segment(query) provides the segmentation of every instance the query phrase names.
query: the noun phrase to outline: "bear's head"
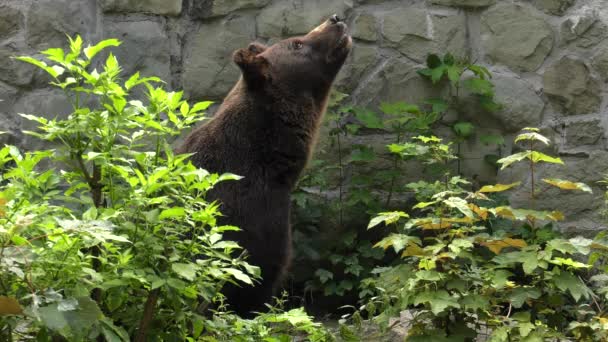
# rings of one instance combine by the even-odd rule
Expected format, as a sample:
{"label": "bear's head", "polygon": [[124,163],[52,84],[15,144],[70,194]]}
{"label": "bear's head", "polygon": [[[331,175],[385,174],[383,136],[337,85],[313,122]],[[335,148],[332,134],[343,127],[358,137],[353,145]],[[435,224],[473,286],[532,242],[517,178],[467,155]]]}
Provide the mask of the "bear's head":
{"label": "bear's head", "polygon": [[279,95],[290,94],[299,95],[303,93],[316,93],[325,95],[343,64],[352,47],[352,40],[347,31],[347,25],[336,15],[332,15],[329,19],[304,36],[285,39],[268,47],[258,43],[252,43],[246,48],[237,50],[233,55],[234,62],[240,67],[246,86],[253,90],[268,90]]}

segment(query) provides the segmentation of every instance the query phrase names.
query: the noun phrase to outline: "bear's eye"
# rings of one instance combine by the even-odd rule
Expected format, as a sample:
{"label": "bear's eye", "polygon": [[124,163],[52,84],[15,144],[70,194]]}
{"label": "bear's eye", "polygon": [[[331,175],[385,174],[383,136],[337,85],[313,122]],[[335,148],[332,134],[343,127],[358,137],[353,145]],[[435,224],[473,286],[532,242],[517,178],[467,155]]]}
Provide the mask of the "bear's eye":
{"label": "bear's eye", "polygon": [[294,41],[292,44],[292,46],[294,50],[298,50],[302,48],[303,47],[303,43],[299,41]]}

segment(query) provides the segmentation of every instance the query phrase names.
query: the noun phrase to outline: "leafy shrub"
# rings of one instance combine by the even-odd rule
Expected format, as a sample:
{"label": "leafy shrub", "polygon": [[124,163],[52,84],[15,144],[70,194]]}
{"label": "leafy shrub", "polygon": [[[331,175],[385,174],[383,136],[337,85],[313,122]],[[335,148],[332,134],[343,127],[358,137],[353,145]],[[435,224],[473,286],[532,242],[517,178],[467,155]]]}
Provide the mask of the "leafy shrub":
{"label": "leafy shrub", "polygon": [[[383,224],[393,227],[393,232],[375,245],[386,249],[390,248],[401,255],[401,262],[393,266],[376,268],[373,276],[363,281],[362,290],[373,295],[358,315],[367,315],[386,327],[391,317],[398,317],[403,310],[412,311],[408,341],[435,341],[470,340],[485,334],[493,341],[541,341],[547,338],[571,338],[588,341],[604,341],[608,336],[608,326],[602,312],[606,301],[606,277],[604,273],[593,275],[591,268],[605,258],[608,247],[602,235],[594,241],[578,236],[567,240],[553,229],[553,224],[565,217],[559,210],[543,211],[533,208],[514,208],[495,200],[495,194],[517,188],[521,183],[488,185],[474,192],[467,190],[469,182],[446,171],[439,181],[413,183],[408,186],[416,192],[418,203],[411,209],[418,214],[414,218],[402,211],[383,212],[370,221],[369,229]],[[517,162],[527,163],[530,174],[529,196],[533,201],[541,190],[539,184],[566,190],[591,192],[586,184],[551,178],[538,179],[537,163],[563,163],[561,159],[536,151],[536,146],[549,144],[549,140],[532,128],[527,128],[514,139],[526,147],[523,151],[498,160],[504,169]],[[438,137],[415,137],[418,154],[428,163],[444,164],[453,157],[449,145],[444,145]]]}
{"label": "leafy shrub", "polygon": [[[84,48],[80,37],[75,37],[66,51],[55,47],[42,52],[52,64],[30,57],[16,58],[41,68],[53,78],[52,85],[64,91],[74,110],[67,117],[51,119],[27,114],[21,116],[38,123],[38,131],[28,133],[55,145],[57,149],[23,153],[12,145],[0,150],[0,340],[35,339],[42,341],[58,340],[60,336],[71,341],[105,339],[110,341],[149,340],[185,341],[258,340],[246,336],[250,333],[270,341],[284,341],[290,332],[297,330],[323,341],[331,338],[301,311],[275,312],[245,322],[226,311],[222,304],[221,288],[226,282],[252,284],[259,275],[259,269],[247,263],[237,243],[222,239],[222,234],[237,227],[216,225],[219,204],[205,201],[205,194],[219,182],[238,180],[239,176],[212,174],[187,162],[189,155],[174,155],[168,140],[202,119],[210,102],[188,103],[179,92],[164,90],[161,79],[134,74],[123,83],[119,78],[120,66],[111,52],[97,70],[93,58],[104,49],[121,43],[112,38]],[[50,169],[42,172],[41,162],[52,165]],[[143,101],[132,94],[141,89]],[[206,308],[207,316],[199,314]]]}
{"label": "leafy shrub", "polygon": [[[466,111],[462,99],[465,94],[474,97],[482,108],[495,111],[501,106],[494,101],[494,89],[490,80],[491,74],[485,67],[454,58],[450,53],[442,57],[430,55],[427,60],[427,68],[419,70],[419,74],[426,78],[438,87],[448,88],[445,98],[432,98],[419,105],[400,102],[380,104],[379,113],[369,109],[344,105],[347,95],[333,92],[323,126],[330,137],[325,151],[321,151],[312,162],[312,166],[302,178],[294,195],[294,217],[297,275],[296,281],[305,282],[306,292],[320,292],[325,296],[342,296],[356,294],[356,289],[361,280],[367,278],[379,260],[390,261],[378,248],[373,248],[372,242],[379,234],[365,231],[365,226],[358,223],[367,221],[383,208],[393,208],[397,199],[404,200],[412,190],[405,187],[403,175],[408,173],[407,167],[416,162],[419,145],[407,143],[409,138],[421,134],[429,134],[441,119],[451,111],[459,113]],[[381,131],[391,142],[384,151],[378,151],[367,145],[353,142],[373,131]],[[457,137],[457,147],[467,139],[471,139],[474,125],[462,118],[455,122],[452,128]],[[498,154],[485,157],[493,166],[495,161],[500,158],[500,147],[504,142],[501,136],[482,136],[482,143],[498,145]],[[429,178],[440,177],[445,168],[453,165],[439,164],[425,165]],[[335,230],[335,236],[316,237],[328,226]],[[453,158],[456,170],[460,174],[460,158]],[[378,165],[387,166],[378,171]]]}

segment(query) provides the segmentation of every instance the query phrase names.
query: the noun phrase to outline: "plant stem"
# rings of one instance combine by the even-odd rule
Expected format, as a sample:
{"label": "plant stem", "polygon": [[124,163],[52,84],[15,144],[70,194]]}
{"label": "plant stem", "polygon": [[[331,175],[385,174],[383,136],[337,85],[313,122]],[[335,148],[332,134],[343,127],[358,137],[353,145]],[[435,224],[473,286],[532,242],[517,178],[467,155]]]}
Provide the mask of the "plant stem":
{"label": "plant stem", "polygon": [[140,323],[137,335],[134,341],[137,342],[145,342],[148,331],[151,323],[154,317],[155,309],[159,294],[160,289],[155,289],[150,291],[145,304],[142,319]]}
{"label": "plant stem", "polygon": [[337,135],[337,141],[336,139],[338,150],[339,172],[339,226],[343,228],[343,189],[344,177],[343,166],[344,168],[343,161],[342,150],[341,146],[340,133],[339,131]]}
{"label": "plant stem", "polygon": [[[394,155],[393,166],[393,171],[396,172],[392,175],[390,183],[389,191],[385,205],[388,209],[393,194],[397,176],[396,171],[398,170],[399,162],[400,160],[398,155]],[[399,144],[401,140],[401,132],[400,134],[401,127],[399,126],[396,139],[396,144]]]}

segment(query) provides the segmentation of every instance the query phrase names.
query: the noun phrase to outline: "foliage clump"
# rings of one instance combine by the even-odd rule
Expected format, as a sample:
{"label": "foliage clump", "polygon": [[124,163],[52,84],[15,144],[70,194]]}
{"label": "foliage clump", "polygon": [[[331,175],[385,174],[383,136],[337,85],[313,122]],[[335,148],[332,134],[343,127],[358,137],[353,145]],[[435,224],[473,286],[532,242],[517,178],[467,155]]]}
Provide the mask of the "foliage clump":
{"label": "foliage clump", "polygon": [[[332,338],[301,310],[284,311],[277,309],[250,322],[229,313],[222,303],[221,289],[225,283],[252,284],[259,276],[259,268],[247,263],[242,250],[236,243],[222,239],[224,233],[239,228],[217,225],[218,203],[205,201],[205,195],[219,182],[238,181],[239,177],[231,174],[213,174],[193,166],[188,160],[189,155],[174,155],[169,140],[202,119],[211,102],[188,103],[181,92],[164,90],[161,79],[134,74],[123,82],[120,78],[121,66],[111,52],[99,65],[94,58],[107,48],[121,45],[117,39],[105,40],[95,45],[84,47],[80,36],[69,40],[69,49],[52,48],[41,53],[52,63],[26,56],[16,59],[36,65],[52,77],[52,85],[64,91],[73,108],[69,115],[52,119],[28,114],[20,115],[38,124],[38,130],[29,133],[57,148],[45,151],[23,152],[13,146],[0,148],[0,340],[22,340],[55,341],[62,337],[71,341],[103,339],[110,341],[196,341],[258,341],[282,341],[294,334],[315,336],[318,342]],[[42,172],[41,162],[52,167]]]}

